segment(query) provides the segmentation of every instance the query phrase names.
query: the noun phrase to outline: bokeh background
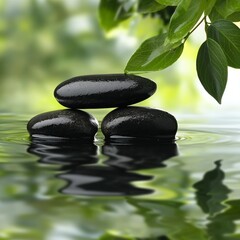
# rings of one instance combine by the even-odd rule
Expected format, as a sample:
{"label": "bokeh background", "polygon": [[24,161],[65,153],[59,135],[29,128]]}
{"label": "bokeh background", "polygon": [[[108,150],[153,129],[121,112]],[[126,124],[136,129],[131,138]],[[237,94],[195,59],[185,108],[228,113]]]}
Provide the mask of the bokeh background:
{"label": "bokeh background", "polygon": [[[162,147],[149,145],[133,151],[136,155],[130,156],[128,148],[125,156],[114,146],[105,145],[100,131],[96,142],[81,152],[85,145],[74,148],[63,147],[46,142],[35,143],[30,141],[26,128],[26,120],[39,113],[64,108],[54,99],[53,90],[61,82],[76,75],[106,73],[122,73],[130,56],[145,39],[156,34],[162,22],[156,17],[135,15],[133,19],[123,22],[119,28],[108,33],[104,32],[99,23],[98,14],[99,0],[0,0],[0,113],[1,117],[0,128],[0,200],[0,240],[33,240],[44,239],[51,240],[100,239],[134,239],[124,234],[142,239],[151,239],[154,235],[158,240],[163,233],[173,239],[212,239],[239,239],[239,217],[240,213],[239,170],[239,118],[233,118],[239,109],[240,71],[231,69],[227,87],[221,106],[206,93],[199,82],[196,72],[195,63],[198,48],[204,40],[204,28],[198,29],[187,42],[182,56],[175,64],[163,71],[142,75],[155,81],[158,85],[157,93],[141,104],[166,110],[177,116],[180,124],[178,147],[179,155],[166,162],[166,168],[157,168],[141,170],[140,174],[152,176],[153,180],[134,183],[136,187],[150,188],[156,190],[156,194],[135,198],[125,197],[112,199],[82,198],[76,195],[65,195],[58,192],[71,186],[64,178],[67,174],[78,184],[79,179],[74,172],[79,161],[79,169],[88,149],[96,149],[96,153],[89,152],[90,158],[96,159],[102,168],[108,159],[115,155],[114,161],[125,159],[130,165],[141,160],[140,165],[145,162],[141,155],[149,162],[162,161]],[[110,176],[104,172],[100,182],[114,182]],[[125,184],[125,176],[116,176],[116,183]],[[109,154],[103,152],[101,144],[109,148]],[[220,117],[230,116],[232,121],[225,121]],[[71,167],[71,157],[74,162],[77,155],[77,161]],[[210,114],[213,120],[207,125]],[[219,159],[223,160],[223,165],[220,169],[220,163]],[[105,116],[100,112],[97,116],[101,117]],[[232,236],[234,230],[238,235]],[[223,200],[228,202],[222,205]]]}
{"label": "bokeh background", "polygon": [[[161,23],[158,18],[136,15],[133,19],[125,21],[119,28],[107,33],[101,28],[98,17],[98,10],[99,0],[1,0],[0,6],[0,112],[35,113],[64,108],[53,98],[53,90],[61,82],[76,75],[110,73],[122,73],[129,58],[144,39],[156,34]],[[186,43],[183,55],[175,64],[165,70],[155,73],[142,74],[158,83],[157,93],[140,105],[155,107],[171,111],[186,113],[221,111],[227,110],[234,111],[239,107],[239,71],[231,69],[229,75],[229,80],[222,104],[220,107],[215,100],[207,94],[199,82],[196,72],[195,64],[197,51],[200,45],[204,40],[204,30],[200,27]]]}

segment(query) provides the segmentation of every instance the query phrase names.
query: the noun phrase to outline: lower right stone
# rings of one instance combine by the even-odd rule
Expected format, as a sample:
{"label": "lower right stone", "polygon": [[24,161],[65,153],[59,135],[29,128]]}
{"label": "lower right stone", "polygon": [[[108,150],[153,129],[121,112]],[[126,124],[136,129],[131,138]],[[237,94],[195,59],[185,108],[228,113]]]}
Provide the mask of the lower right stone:
{"label": "lower right stone", "polygon": [[101,126],[102,131],[107,141],[108,140],[115,140],[119,141],[124,140],[154,140],[165,142],[169,142],[174,141],[178,126],[177,122],[174,116],[162,110],[144,107],[136,107],[130,106],[128,107],[118,108],[107,114],[103,120]]}

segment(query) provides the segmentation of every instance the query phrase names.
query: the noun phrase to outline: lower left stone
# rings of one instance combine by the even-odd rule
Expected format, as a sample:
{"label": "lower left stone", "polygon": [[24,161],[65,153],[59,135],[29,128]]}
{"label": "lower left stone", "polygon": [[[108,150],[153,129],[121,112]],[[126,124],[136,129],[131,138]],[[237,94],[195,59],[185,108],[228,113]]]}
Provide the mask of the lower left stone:
{"label": "lower left stone", "polygon": [[79,110],[72,110],[68,109],[66,110],[60,110],[43,113],[38,115],[34,117],[29,121],[27,125],[27,129],[31,136],[59,137],[66,138],[70,138],[83,139],[87,138],[89,139],[93,139],[98,130],[98,123],[96,119],[91,115],[83,111]]}

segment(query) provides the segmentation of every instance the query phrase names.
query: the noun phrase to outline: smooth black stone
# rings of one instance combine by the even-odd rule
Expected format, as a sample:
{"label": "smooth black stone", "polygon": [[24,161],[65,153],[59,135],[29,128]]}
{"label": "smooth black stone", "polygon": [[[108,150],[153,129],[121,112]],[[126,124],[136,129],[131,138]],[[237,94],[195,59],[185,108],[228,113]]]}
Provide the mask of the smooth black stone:
{"label": "smooth black stone", "polygon": [[56,110],[58,111],[53,111],[40,114],[34,117],[29,121],[27,125],[27,129],[31,136],[43,136],[47,137],[52,136],[52,137],[73,138],[82,138],[93,139],[98,129],[98,125],[97,121],[94,117],[87,113],[83,111],[77,110]]}
{"label": "smooth black stone", "polygon": [[71,108],[78,108],[82,109],[87,108],[100,108],[121,107],[133,104],[141,101],[146,99],[152,95],[156,90],[156,84],[152,81],[148,79],[139,76],[122,74],[107,74],[103,75],[92,75],[80,76],[72,78],[63,82],[57,86],[54,92],[54,95],[58,102],[64,106]]}
{"label": "smooth black stone", "polygon": [[140,138],[146,140],[148,139],[151,140],[155,139],[167,141],[173,140],[177,131],[177,122],[174,116],[164,111],[156,109],[141,107],[126,107],[116,109],[111,112],[103,119],[101,128],[104,135],[106,139],[116,139],[127,138],[135,138],[136,140]]}

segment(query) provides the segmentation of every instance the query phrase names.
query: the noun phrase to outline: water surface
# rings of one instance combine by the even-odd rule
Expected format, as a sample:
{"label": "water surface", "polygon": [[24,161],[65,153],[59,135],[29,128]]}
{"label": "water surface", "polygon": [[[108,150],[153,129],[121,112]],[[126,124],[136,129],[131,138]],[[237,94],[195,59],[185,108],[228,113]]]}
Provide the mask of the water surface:
{"label": "water surface", "polygon": [[227,240],[240,239],[240,187],[239,160],[240,126],[238,117],[221,117],[211,118],[204,116],[179,116],[179,129],[176,143],[171,144],[121,143],[104,142],[103,136],[99,130],[95,142],[69,141],[59,141],[55,139],[30,139],[26,130],[26,124],[31,116],[0,114],[0,199],[0,207],[1,211],[0,220],[0,239],[46,240],[73,240],[77,239],[86,240],[132,239],[137,240],[209,240]]}

